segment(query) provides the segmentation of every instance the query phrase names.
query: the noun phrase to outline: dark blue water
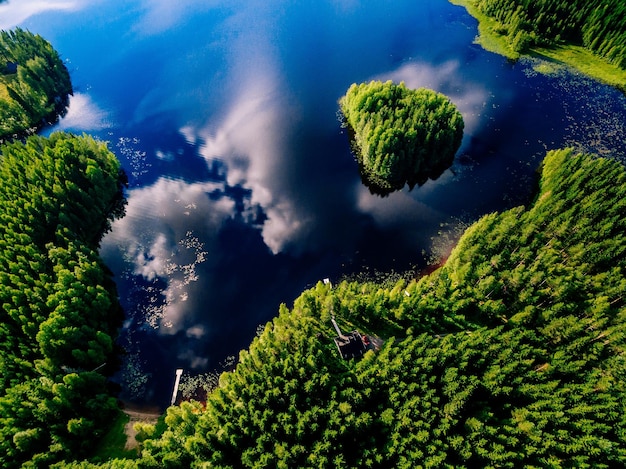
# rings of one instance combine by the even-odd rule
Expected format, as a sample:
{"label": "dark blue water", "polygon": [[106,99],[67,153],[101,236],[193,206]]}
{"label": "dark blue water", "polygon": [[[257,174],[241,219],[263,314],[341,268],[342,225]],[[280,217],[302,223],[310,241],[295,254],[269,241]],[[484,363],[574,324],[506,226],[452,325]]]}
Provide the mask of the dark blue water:
{"label": "dark blue water", "polygon": [[[358,272],[413,272],[424,264],[424,257],[447,252],[463,226],[485,213],[529,202],[536,170],[546,150],[570,145],[624,159],[623,127],[626,117],[625,97],[612,89],[566,72],[550,78],[534,74],[531,61],[513,64],[474,45],[476,22],[461,9],[443,0],[375,1],[338,0],[309,2],[293,1],[117,1],[56,0],[45,2],[11,0],[0,6],[0,28],[20,25],[49,39],[67,62],[76,91],[67,115],[57,128],[91,133],[108,142],[130,176],[128,213],[103,241],[101,253],[114,272],[127,319],[120,342],[128,351],[120,377],[125,399],[160,405],[168,404],[176,367],[185,369],[186,376],[213,370],[226,358],[248,345],[258,326],[273,318],[282,302],[290,304],[303,289],[328,276],[333,280]],[[351,83],[373,79],[403,81],[410,87],[426,86],[448,94],[463,113],[466,124],[465,138],[452,168],[438,178],[411,192],[405,190],[380,199],[361,185],[356,163],[337,119],[337,101]]]}

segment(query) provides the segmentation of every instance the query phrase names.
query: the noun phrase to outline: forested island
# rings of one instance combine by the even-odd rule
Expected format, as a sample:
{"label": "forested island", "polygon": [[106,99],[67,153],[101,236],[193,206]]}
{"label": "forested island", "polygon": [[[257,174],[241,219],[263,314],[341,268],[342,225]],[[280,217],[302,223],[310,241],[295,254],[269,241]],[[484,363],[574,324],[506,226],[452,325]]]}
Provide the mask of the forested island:
{"label": "forested island", "polygon": [[626,91],[626,4],[621,0],[450,0],[455,4],[462,5],[479,20],[480,44],[490,50],[515,59],[524,54],[532,54],[548,60],[560,62],[578,69],[591,76]]}
{"label": "forested island", "polygon": [[51,44],[40,36],[21,29],[17,28],[10,31],[0,31],[0,143],[6,140],[32,134],[43,126],[56,121],[60,115],[64,113],[68,105],[72,87],[69,73],[58,54]]}
{"label": "forested island", "polygon": [[338,102],[349,133],[353,152],[358,162],[362,180],[372,193],[386,195],[407,185],[411,189],[416,185],[422,185],[429,179],[437,179],[445,169],[450,167],[462,140],[464,125],[462,116],[453,103],[444,95],[428,89],[410,90],[402,83],[397,85],[390,82],[373,81],[369,83],[353,84]]}

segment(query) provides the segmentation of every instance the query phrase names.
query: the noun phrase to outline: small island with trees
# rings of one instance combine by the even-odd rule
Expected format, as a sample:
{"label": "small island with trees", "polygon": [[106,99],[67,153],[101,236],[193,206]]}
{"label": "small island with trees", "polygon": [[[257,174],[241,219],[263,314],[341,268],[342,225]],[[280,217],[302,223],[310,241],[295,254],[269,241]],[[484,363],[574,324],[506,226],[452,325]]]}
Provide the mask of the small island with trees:
{"label": "small island with trees", "polygon": [[69,73],[57,52],[50,43],[38,35],[18,28],[10,31],[0,31],[0,142],[32,134],[44,126],[54,122],[65,112],[69,102],[69,96],[73,91]]}
{"label": "small island with trees", "polygon": [[410,190],[416,185],[422,185],[429,179],[435,179],[451,165],[462,140],[464,125],[462,116],[453,103],[443,94],[424,88],[413,90],[401,83],[397,85],[391,82],[373,81],[369,83],[353,84],[339,101],[340,108],[345,120],[344,125],[349,129],[351,145],[359,166],[363,183],[375,194],[384,195],[403,188],[408,183]]}

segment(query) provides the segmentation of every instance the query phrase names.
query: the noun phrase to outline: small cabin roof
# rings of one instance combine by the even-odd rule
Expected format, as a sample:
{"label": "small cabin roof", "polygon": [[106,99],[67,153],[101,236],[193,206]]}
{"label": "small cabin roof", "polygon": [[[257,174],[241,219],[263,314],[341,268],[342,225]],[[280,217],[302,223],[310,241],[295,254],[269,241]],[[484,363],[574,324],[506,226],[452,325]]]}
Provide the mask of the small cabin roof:
{"label": "small cabin roof", "polygon": [[344,359],[356,358],[360,357],[365,353],[366,349],[361,336],[358,331],[355,330],[347,334],[343,334],[334,338],[335,343],[337,346],[341,356]]}

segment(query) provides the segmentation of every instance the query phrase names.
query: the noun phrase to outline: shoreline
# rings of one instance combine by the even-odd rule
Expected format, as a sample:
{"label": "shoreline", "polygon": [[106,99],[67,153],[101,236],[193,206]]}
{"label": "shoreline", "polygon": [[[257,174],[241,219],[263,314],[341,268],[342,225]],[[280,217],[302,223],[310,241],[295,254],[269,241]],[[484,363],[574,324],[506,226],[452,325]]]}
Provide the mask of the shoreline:
{"label": "shoreline", "polygon": [[[506,36],[498,33],[498,29],[502,29],[502,24],[496,20],[484,14],[475,7],[473,0],[447,0],[452,4],[464,8],[474,18],[478,21],[478,34],[474,42],[486,50],[503,56],[511,60],[516,61],[523,57],[530,57],[545,61],[549,64],[548,70],[554,67],[564,67],[571,68],[591,78],[616,88],[626,94],[626,71],[612,64],[583,47],[571,44],[557,46],[552,48],[540,47],[534,47],[526,54],[521,54],[513,50]],[[536,71],[543,73],[541,67]]]}

